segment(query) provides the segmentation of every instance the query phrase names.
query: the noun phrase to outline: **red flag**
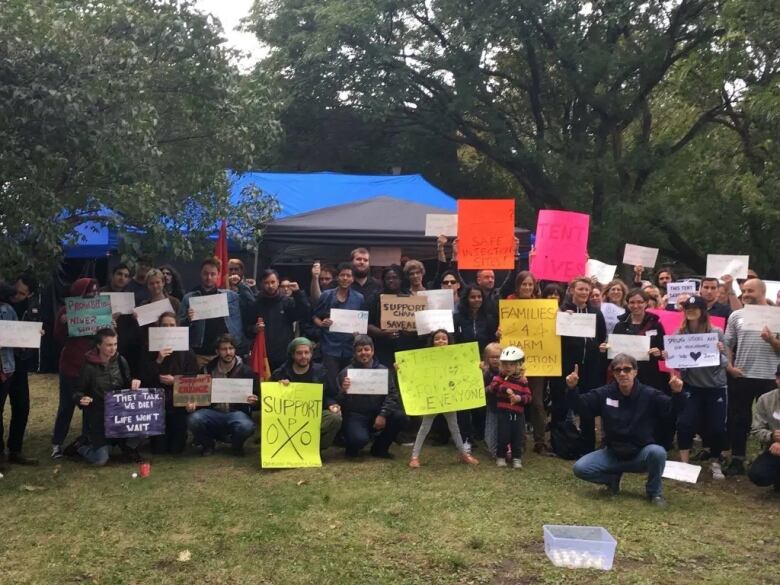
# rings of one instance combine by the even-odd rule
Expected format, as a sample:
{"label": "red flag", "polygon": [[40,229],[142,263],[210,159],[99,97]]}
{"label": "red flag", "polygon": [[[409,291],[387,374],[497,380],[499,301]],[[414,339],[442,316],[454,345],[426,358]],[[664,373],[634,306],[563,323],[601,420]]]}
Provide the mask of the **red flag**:
{"label": "red flag", "polygon": [[265,335],[264,329],[260,329],[256,335],[251,354],[251,367],[258,375],[261,381],[268,380],[271,378],[270,365],[267,357]]}
{"label": "red flag", "polygon": [[227,232],[226,221],[222,220],[216,245],[215,247],[214,256],[220,260],[221,264],[221,271],[220,278],[221,284],[220,288],[228,289],[228,251]]}

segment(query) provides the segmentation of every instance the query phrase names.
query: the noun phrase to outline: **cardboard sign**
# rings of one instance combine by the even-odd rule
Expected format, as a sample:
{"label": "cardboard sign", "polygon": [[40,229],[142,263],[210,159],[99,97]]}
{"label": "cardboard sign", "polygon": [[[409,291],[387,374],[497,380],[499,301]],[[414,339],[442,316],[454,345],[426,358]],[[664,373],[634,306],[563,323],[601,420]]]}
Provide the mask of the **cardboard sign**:
{"label": "cardboard sign", "polygon": [[135,307],[135,295],[131,292],[104,292],[100,294],[109,296],[111,300],[112,314],[132,315]]}
{"label": "cardboard sign", "polygon": [[531,299],[527,300],[499,300],[500,327],[502,332],[502,343],[504,347],[511,345],[517,346],[525,352],[526,376],[560,376],[562,371],[561,340],[555,331],[558,306],[556,299]]}
{"label": "cardboard sign", "polygon": [[455,302],[453,293],[451,289],[435,289],[431,290],[417,291],[416,296],[424,296],[427,300],[427,310],[446,310],[453,311]]}
{"label": "cardboard sign", "polygon": [[608,334],[608,351],[607,358],[612,359],[619,354],[626,354],[632,356],[638,361],[649,361],[649,353],[651,337],[642,335]]}
{"label": "cardboard sign", "polygon": [[459,199],[458,204],[458,265],[460,269],[513,269],[515,265],[515,252],[516,248],[514,232],[515,214],[515,200],[477,200]]}
{"label": "cardboard sign", "polygon": [[577,337],[585,337],[592,338],[596,336],[596,314],[588,313],[571,313],[559,311],[556,317],[556,334],[560,336]]}
{"label": "cardboard sign", "polygon": [[458,231],[458,216],[455,214],[426,214],[425,236],[437,237],[441,235],[451,237],[457,236]]}
{"label": "cardboard sign", "polygon": [[662,476],[663,478],[676,480],[695,484],[701,471],[701,466],[693,465],[681,462],[666,460],[665,467]]}
{"label": "cardboard sign", "polygon": [[478,408],[486,405],[483,375],[479,366],[480,360],[477,342],[468,343],[397,352],[395,356],[398,364],[398,380],[405,411],[408,415],[426,415]]}
{"label": "cardboard sign", "polygon": [[100,329],[112,327],[113,323],[110,298],[106,294],[93,297],[69,297],[65,299],[68,333],[69,337],[81,337],[93,335]]}
{"label": "cardboard sign", "polygon": [[418,336],[428,334],[439,329],[444,329],[450,333],[454,333],[454,328],[453,315],[452,311],[446,310],[424,310],[415,313],[415,320]]}
{"label": "cardboard sign", "polygon": [[347,371],[347,376],[350,380],[350,387],[347,393],[352,394],[383,395],[388,395],[388,369],[356,368],[349,368]]}
{"label": "cardboard sign", "polygon": [[589,277],[594,277],[595,275],[597,281],[602,284],[606,284],[612,281],[615,275],[617,266],[604,263],[594,259],[588,259],[586,263],[586,268],[585,275]]}
{"label": "cardboard sign", "polygon": [[713,333],[699,334],[664,335],[664,348],[667,354],[666,367],[676,369],[720,366],[721,356],[718,346],[718,333]]}
{"label": "cardboard sign", "polygon": [[742,325],[743,329],[748,330],[761,331],[767,326],[772,333],[780,333],[780,307],[765,305],[745,305],[742,311],[742,317],[743,321]]}
{"label": "cardboard sign", "polygon": [[322,384],[297,383],[293,382],[286,386],[273,382],[263,382],[261,389],[261,468],[285,468],[320,467],[320,437],[323,388]]}
{"label": "cardboard sign", "polygon": [[347,310],[339,309],[331,309],[330,313],[330,317],[332,324],[329,329],[330,333],[366,334],[368,323],[368,311]]}
{"label": "cardboard sign", "polygon": [[634,266],[642,266],[645,268],[653,268],[656,264],[659,251],[659,248],[652,248],[626,243],[624,252],[623,263]]}
{"label": "cardboard sign", "polygon": [[227,378],[212,378],[211,383],[211,401],[216,404],[223,403],[244,404],[248,403],[247,397],[253,394],[253,385],[254,381],[251,379]]}
{"label": "cardboard sign", "polygon": [[185,407],[189,404],[193,404],[197,406],[209,406],[211,403],[211,376],[207,374],[200,374],[195,376],[175,376],[173,388],[173,405],[176,407]]}
{"label": "cardboard sign", "polygon": [[156,322],[161,314],[168,312],[175,313],[172,304],[168,298],[143,305],[140,305],[134,309],[137,319],[137,321],[140,326],[144,326]]}
{"label": "cardboard sign", "polygon": [[384,330],[395,331],[414,331],[416,326],[415,312],[428,309],[428,300],[426,296],[415,295],[405,296],[382,294],[380,296],[380,328]]}
{"label": "cardboard sign", "polygon": [[170,348],[174,351],[185,351],[189,350],[189,327],[150,327],[148,330],[148,347],[149,351],[159,351],[166,348]]}
{"label": "cardboard sign", "polygon": [[369,251],[370,257],[371,266],[386,267],[393,265],[400,265],[402,252],[400,247],[371,247]]}
{"label": "cardboard sign", "polygon": [[677,302],[678,297],[682,294],[695,295],[697,292],[697,287],[695,282],[671,282],[666,285],[668,298],[667,303],[674,306]]}
{"label": "cardboard sign", "polygon": [[725,275],[730,275],[735,279],[743,279],[747,278],[748,267],[749,263],[749,256],[745,255],[726,255],[708,254],[706,262],[706,277],[720,278]]}
{"label": "cardboard sign", "polygon": [[626,313],[626,309],[612,303],[602,302],[600,310],[605,320],[606,328],[607,333],[611,333],[618,322],[620,316]]}
{"label": "cardboard sign", "polygon": [[219,294],[193,296],[189,298],[189,306],[194,312],[193,321],[217,318],[229,317],[228,298],[226,293],[217,293]]}
{"label": "cardboard sign", "polygon": [[531,258],[530,270],[538,280],[550,280],[560,282],[568,282],[574,278],[584,275],[586,271],[587,251],[590,215],[580,213],[551,210],[541,210],[538,215],[536,234],[535,253]]}
{"label": "cardboard sign", "polygon": [[138,390],[125,390],[105,393],[104,400],[104,429],[106,438],[139,438],[165,434],[165,394],[163,389],[140,389]]}
{"label": "cardboard sign", "polygon": [[39,349],[41,344],[42,332],[42,324],[38,322],[7,320],[0,320],[0,348],[32,348]]}

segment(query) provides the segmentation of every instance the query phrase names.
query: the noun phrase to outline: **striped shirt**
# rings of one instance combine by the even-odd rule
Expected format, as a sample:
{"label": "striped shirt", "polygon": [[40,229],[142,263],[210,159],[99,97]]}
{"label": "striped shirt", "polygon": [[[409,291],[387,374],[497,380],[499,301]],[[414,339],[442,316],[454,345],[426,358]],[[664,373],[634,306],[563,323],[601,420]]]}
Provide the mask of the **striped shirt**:
{"label": "striped shirt", "polygon": [[733,360],[733,365],[744,372],[745,378],[773,380],[780,362],[780,354],[775,351],[772,345],[761,338],[761,331],[743,329],[744,319],[744,309],[733,311],[728,320],[725,335],[725,343],[732,351],[736,350]]}

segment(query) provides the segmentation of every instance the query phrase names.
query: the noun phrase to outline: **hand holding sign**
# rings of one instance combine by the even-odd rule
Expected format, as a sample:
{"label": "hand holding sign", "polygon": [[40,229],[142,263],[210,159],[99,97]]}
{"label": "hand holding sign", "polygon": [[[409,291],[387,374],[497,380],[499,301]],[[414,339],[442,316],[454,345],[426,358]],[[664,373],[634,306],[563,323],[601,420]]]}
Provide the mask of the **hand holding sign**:
{"label": "hand holding sign", "polygon": [[573,389],[577,387],[579,381],[578,368],[578,364],[575,364],[574,369],[566,378],[566,383],[569,388]]}
{"label": "hand holding sign", "polygon": [[676,394],[681,392],[683,388],[683,381],[677,376],[675,375],[670,377],[669,385],[672,392]]}

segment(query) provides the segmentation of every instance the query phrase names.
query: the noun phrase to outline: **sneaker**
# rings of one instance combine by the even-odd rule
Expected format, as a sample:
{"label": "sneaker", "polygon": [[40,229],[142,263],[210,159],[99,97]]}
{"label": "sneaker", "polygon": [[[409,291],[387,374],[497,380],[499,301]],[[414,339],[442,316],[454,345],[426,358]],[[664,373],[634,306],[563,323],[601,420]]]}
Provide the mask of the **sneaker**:
{"label": "sneaker", "polygon": [[464,441],[463,445],[463,449],[465,453],[470,454],[472,451],[472,446],[471,442],[467,440],[468,441]]}
{"label": "sneaker", "polygon": [[63,449],[62,449],[61,445],[55,445],[52,445],[51,456],[52,459],[60,459],[64,457]]}
{"label": "sneaker", "polygon": [[462,453],[459,458],[462,463],[470,465],[478,465],[479,461],[469,453]]}
{"label": "sneaker", "polygon": [[507,462],[505,458],[498,458],[497,457],[496,462],[497,467],[504,468],[508,467],[507,466]]}
{"label": "sneaker", "polygon": [[721,463],[714,460],[711,464],[712,479],[717,480],[724,480],[725,476],[722,470]]}
{"label": "sneaker", "polygon": [[420,462],[418,457],[412,457],[409,462],[408,465],[409,468],[416,469],[420,468]]}
{"label": "sneaker", "polygon": [[730,477],[732,476],[743,475],[745,474],[744,461],[740,458],[732,458],[728,465],[724,471],[725,475]]}
{"label": "sneaker", "polygon": [[617,496],[620,492],[620,486],[622,478],[622,475],[618,475],[612,480],[607,484],[607,490],[609,494],[613,496]]}
{"label": "sneaker", "polygon": [[396,457],[388,451],[379,451],[372,449],[370,451],[370,455],[375,458],[390,460],[394,459]]}
{"label": "sneaker", "polygon": [[522,469],[522,463],[521,459],[514,458],[513,460],[512,458],[512,468],[515,469]]}
{"label": "sneaker", "polygon": [[665,499],[662,495],[655,496],[649,497],[649,502],[653,505],[660,508],[664,508],[668,505]]}
{"label": "sneaker", "polygon": [[704,462],[708,461],[711,457],[711,452],[707,449],[702,449],[691,455],[689,459],[692,462]]}
{"label": "sneaker", "polygon": [[83,444],[79,437],[68,445],[62,450],[62,454],[67,457],[72,458],[79,458],[80,456],[78,450]]}
{"label": "sneaker", "polygon": [[542,443],[538,443],[536,444],[535,444],[533,449],[535,453],[542,455],[549,453],[549,450],[546,444]]}
{"label": "sneaker", "polygon": [[33,458],[29,458],[24,456],[20,453],[9,453],[8,457],[8,461],[15,464],[25,466],[31,466],[38,465],[38,460]]}

